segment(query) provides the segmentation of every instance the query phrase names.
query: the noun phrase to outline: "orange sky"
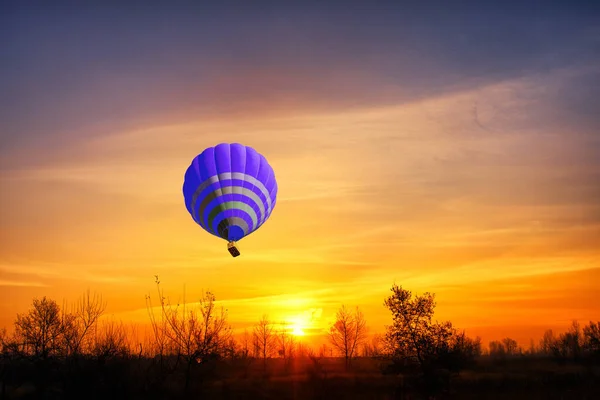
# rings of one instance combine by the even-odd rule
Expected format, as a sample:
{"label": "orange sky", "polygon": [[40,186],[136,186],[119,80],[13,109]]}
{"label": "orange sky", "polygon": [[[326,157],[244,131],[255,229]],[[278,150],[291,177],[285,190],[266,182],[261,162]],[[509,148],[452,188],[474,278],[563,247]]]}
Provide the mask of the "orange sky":
{"label": "orange sky", "polygon": [[[571,2],[531,8],[522,2],[478,2],[463,9],[389,1],[362,3],[346,0],[340,8],[329,2],[242,2],[233,2],[144,3],[145,8],[106,2],[90,5],[0,3],[0,44],[0,327],[11,327],[17,313],[26,312],[34,297],[47,296],[72,302],[87,289],[104,294],[108,314],[126,321],[147,323],[145,295],[155,293],[154,275],[159,275],[166,293],[175,301],[186,289],[188,300],[209,289],[229,311],[229,320],[237,330],[251,326],[266,313],[275,321],[287,320],[312,333],[325,332],[340,305],[361,306],[372,332],[381,332],[392,319],[382,304],[394,282],[416,293],[437,293],[437,316],[487,341],[511,336],[526,346],[546,329],[564,330],[574,318],[583,324],[600,319],[600,65],[597,7]],[[270,161],[278,181],[278,204],[264,226],[240,242],[241,257],[231,258],[224,242],[202,230],[187,213],[182,194],[183,176],[192,159],[207,147],[223,142],[239,142],[253,147]]]}
{"label": "orange sky", "polygon": [[[165,290],[174,300],[186,289],[189,299],[209,288],[229,310],[230,321],[236,329],[250,326],[265,313],[275,320],[299,321],[309,330],[325,329],[342,303],[363,308],[371,331],[381,331],[392,320],[382,304],[394,281],[417,293],[428,291],[437,293],[437,314],[487,341],[510,335],[526,345],[530,337],[538,338],[546,328],[565,329],[573,318],[585,323],[599,318],[598,285],[600,281],[600,211],[594,179],[600,172],[599,163],[588,163],[593,134],[556,123],[544,99],[555,83],[583,72],[574,68],[507,80],[469,89],[460,89],[406,103],[337,110],[303,108],[198,118],[190,114],[142,127],[72,140],[50,154],[42,149],[11,153],[12,159],[33,161],[1,172],[2,227],[0,241],[0,326],[10,326],[17,312],[25,312],[36,295],[71,301],[88,288],[103,294],[108,303],[108,313],[128,321],[146,322],[145,295],[154,292],[153,275],[159,274]],[[226,250],[226,243],[196,226],[185,209],[181,189],[184,173],[192,158],[206,147],[225,141],[249,144],[266,156],[275,170],[279,186],[278,203],[268,223],[239,243],[243,256],[233,259]]]}

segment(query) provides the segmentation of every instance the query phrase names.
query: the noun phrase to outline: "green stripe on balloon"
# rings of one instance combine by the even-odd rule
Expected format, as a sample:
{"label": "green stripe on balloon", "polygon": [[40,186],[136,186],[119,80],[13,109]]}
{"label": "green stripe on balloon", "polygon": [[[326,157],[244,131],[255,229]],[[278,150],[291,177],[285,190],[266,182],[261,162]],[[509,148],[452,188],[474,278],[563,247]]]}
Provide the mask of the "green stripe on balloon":
{"label": "green stripe on balloon", "polygon": [[267,212],[264,214],[268,215],[272,208],[272,200],[270,195],[263,183],[259,181],[253,176],[237,172],[232,173],[230,172],[227,172],[211,176],[198,185],[191,199],[191,209],[194,210],[198,197],[203,190],[211,184],[220,182],[220,180],[235,179],[246,181],[258,188],[265,197],[267,204]]}
{"label": "green stripe on balloon", "polygon": [[[203,217],[206,209],[210,202],[221,196],[220,194],[233,194],[234,192],[228,188],[234,188],[234,186],[225,186],[214,191],[206,195],[203,200],[199,207],[197,215],[199,220],[202,220],[202,224],[206,222]],[[246,196],[253,200],[256,204],[259,209],[260,213],[260,217],[257,216],[261,223],[263,222],[268,214],[266,213],[263,201],[252,191],[248,189],[237,186],[236,188],[241,189],[241,194]],[[255,211],[248,205],[244,203],[245,207],[241,208],[246,211],[250,214],[250,210],[256,215]],[[253,221],[255,227],[257,227],[257,223]]]}
{"label": "green stripe on balloon", "polygon": [[[251,207],[247,207],[244,202],[234,201],[229,201],[217,205],[211,210],[208,216],[208,223],[207,227],[212,232],[218,235],[213,229],[212,226],[215,219],[220,213],[232,208],[237,209],[245,209],[242,207],[246,206],[249,210],[247,211],[249,215],[252,220],[256,228],[258,219],[256,213]],[[231,208],[225,208],[229,206]]]}

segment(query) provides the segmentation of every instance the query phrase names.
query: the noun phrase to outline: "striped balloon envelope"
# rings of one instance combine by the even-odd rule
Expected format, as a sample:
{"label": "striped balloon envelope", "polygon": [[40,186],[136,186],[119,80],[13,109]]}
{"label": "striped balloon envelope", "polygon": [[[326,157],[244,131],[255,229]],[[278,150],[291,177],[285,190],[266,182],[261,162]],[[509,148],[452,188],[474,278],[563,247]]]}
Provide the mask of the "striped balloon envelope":
{"label": "striped balloon envelope", "polygon": [[275,207],[278,188],[274,172],[265,157],[252,148],[238,143],[229,144],[221,143],[214,147],[207,148],[193,159],[185,174],[183,186],[183,193],[186,207],[195,222],[210,233],[228,241],[228,251],[235,257],[240,254],[235,243],[255,231],[266,222]]}

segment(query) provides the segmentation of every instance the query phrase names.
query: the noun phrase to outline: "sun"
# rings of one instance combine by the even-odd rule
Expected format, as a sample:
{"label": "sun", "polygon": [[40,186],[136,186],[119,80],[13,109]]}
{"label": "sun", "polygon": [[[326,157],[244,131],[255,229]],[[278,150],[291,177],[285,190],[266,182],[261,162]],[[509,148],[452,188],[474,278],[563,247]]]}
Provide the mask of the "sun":
{"label": "sun", "polygon": [[285,319],[287,327],[287,331],[294,336],[301,337],[307,336],[312,336],[311,331],[314,331],[315,327],[315,318],[319,318],[321,313],[321,309],[317,309],[311,308],[289,317]]}
{"label": "sun", "polygon": [[306,334],[305,330],[309,325],[305,319],[301,316],[297,316],[289,319],[289,328],[292,335],[297,336],[305,336]]}
{"label": "sun", "polygon": [[302,327],[297,324],[292,327],[292,334],[295,336],[304,336],[305,334],[305,333],[302,328]]}

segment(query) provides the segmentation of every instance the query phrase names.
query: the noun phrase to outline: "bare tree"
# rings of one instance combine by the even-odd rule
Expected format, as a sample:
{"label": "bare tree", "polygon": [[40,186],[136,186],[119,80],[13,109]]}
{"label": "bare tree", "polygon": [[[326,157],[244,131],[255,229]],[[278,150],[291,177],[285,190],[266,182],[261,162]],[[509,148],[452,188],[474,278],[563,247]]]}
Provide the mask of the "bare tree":
{"label": "bare tree", "polygon": [[251,352],[252,348],[252,335],[245,328],[243,333],[240,337],[238,341],[237,351],[236,354],[241,364],[244,369],[244,377],[248,377],[249,369],[255,358]]}
{"label": "bare tree", "polygon": [[25,315],[18,314],[15,324],[15,335],[17,339],[22,345],[25,352],[45,358],[59,351],[63,332],[63,327],[60,308],[55,301],[44,297],[41,299],[33,299],[33,308]]}
{"label": "bare tree", "polygon": [[308,355],[309,350],[307,346],[303,343],[299,341],[296,345],[295,353],[295,357],[300,358],[306,358]]}
{"label": "bare tree", "polygon": [[207,292],[202,295],[196,308],[187,306],[185,299],[185,292],[182,304],[171,305],[160,289],[160,281],[156,275],[156,282],[162,316],[160,322],[156,319],[152,310],[151,303],[148,303],[153,327],[158,346],[163,351],[174,350],[178,360],[183,359],[186,365],[185,382],[185,390],[188,391],[192,367],[195,363],[204,363],[216,358],[223,356],[226,352],[227,343],[231,337],[231,329],[227,322],[227,311],[222,307],[217,311],[214,294]]}
{"label": "bare tree", "polygon": [[253,357],[257,359],[261,358],[261,350],[260,341],[258,336],[256,332],[256,327],[255,327],[252,334],[252,351]]}
{"label": "bare tree", "polygon": [[329,347],[326,343],[323,343],[318,349],[318,351],[316,352],[311,348],[310,351],[314,352],[312,353],[317,353],[319,357],[324,358],[329,357],[333,357],[333,352],[334,348],[333,347]]}
{"label": "bare tree", "polygon": [[282,357],[284,361],[284,367],[286,370],[290,367],[289,363],[292,359],[294,354],[295,347],[295,343],[293,335],[291,335],[285,323],[283,323],[280,328],[277,332],[276,339],[278,350],[277,350],[280,357]]}
{"label": "bare tree", "polygon": [[472,338],[468,337],[464,331],[458,332],[453,329],[452,334],[447,340],[447,344],[440,346],[443,350],[445,347],[445,353],[439,354],[438,355],[443,361],[444,366],[451,371],[457,372],[461,369],[467,367],[472,367],[477,357],[481,356],[482,352],[482,345],[480,337]]}
{"label": "bare tree", "polygon": [[323,363],[323,359],[324,357],[323,352],[323,348],[317,356],[316,352],[312,348],[308,348],[307,355],[312,364],[308,367],[307,371],[309,375],[313,378],[320,379],[327,378],[327,371]]}
{"label": "bare tree", "polygon": [[580,325],[577,321],[573,321],[571,326],[568,331],[560,335],[557,340],[554,349],[554,356],[560,360],[573,359],[579,359],[581,355],[584,339]]}
{"label": "bare tree", "polygon": [[250,356],[251,340],[251,336],[248,331],[249,330],[245,329],[244,332],[241,337],[240,342],[240,353],[242,357],[242,358],[246,358]]}
{"label": "bare tree", "polygon": [[593,323],[595,322],[590,321],[589,325],[583,328],[584,344],[584,348],[587,353],[593,356],[600,356],[600,322]]}
{"label": "bare tree", "polygon": [[266,362],[267,358],[271,356],[275,344],[274,329],[273,324],[269,320],[267,315],[264,315],[254,328],[254,340],[255,346],[263,360],[263,369],[266,373]]}
{"label": "bare tree", "polygon": [[505,353],[509,356],[513,356],[517,354],[518,352],[518,343],[513,339],[508,337],[503,339],[502,338],[502,343],[504,346]]}
{"label": "bare tree", "polygon": [[379,334],[372,335],[370,343],[366,342],[363,345],[362,349],[362,353],[364,357],[377,357],[381,355],[382,351],[383,337]]}
{"label": "bare tree", "polygon": [[379,334],[374,334],[372,338],[371,346],[372,350],[372,356],[375,357],[381,356],[383,353],[384,339],[385,339],[383,335]]}
{"label": "bare tree", "polygon": [[79,352],[84,345],[87,337],[91,333],[93,336],[96,332],[96,328],[98,321],[106,309],[107,304],[99,294],[95,293],[91,296],[89,288],[78,300],[74,307],[73,313],[75,317],[78,328],[78,335],[73,349],[75,353]]}
{"label": "bare tree", "polygon": [[[150,325],[152,329],[153,341],[153,346],[155,350],[155,354],[159,355],[159,362],[162,369],[164,366],[164,357],[167,353],[169,344],[167,336],[168,325],[165,317],[165,313],[160,312],[158,319],[154,312],[154,307],[152,303],[152,299],[150,295],[146,295],[146,305],[150,321]],[[155,277],[155,281],[157,288],[159,304],[163,304],[166,300],[160,289],[160,282],[157,274]]]}
{"label": "bare tree", "polygon": [[121,321],[109,320],[103,323],[100,328],[95,331],[95,337],[92,353],[101,360],[116,357],[122,357],[128,355],[130,351],[128,340],[127,330]]}
{"label": "bare tree", "polygon": [[70,355],[79,354],[92,346],[91,340],[96,334],[96,328],[98,321],[106,309],[106,302],[102,301],[102,296],[95,293],[91,296],[89,288],[78,300],[73,306],[71,313],[66,313],[67,305],[63,306],[62,320],[63,328],[64,348],[66,355]]}
{"label": "bare tree", "polygon": [[89,338],[89,334],[94,331],[97,323],[105,309],[106,303],[102,301],[101,296],[95,294],[91,297],[89,289],[79,300],[73,308],[72,312],[67,312],[66,303],[61,309],[55,301],[45,297],[40,300],[34,299],[32,309],[25,315],[18,314],[15,323],[15,339],[23,350],[27,353],[45,358],[51,355],[56,356],[69,356],[82,352],[85,341]]}
{"label": "bare tree", "polygon": [[348,367],[351,360],[356,354],[359,345],[365,341],[367,332],[366,322],[363,313],[356,307],[355,311],[351,312],[344,304],[336,313],[336,322],[330,327],[329,338],[330,342],[337,351],[344,356],[346,369]]}
{"label": "bare tree", "polygon": [[540,352],[544,355],[548,356],[554,353],[554,348],[555,350],[557,340],[552,330],[550,329],[545,331],[539,345]]}
{"label": "bare tree", "polygon": [[5,349],[7,345],[8,340],[8,336],[7,332],[5,328],[1,328],[3,329],[0,329],[0,354],[4,353]]}
{"label": "bare tree", "polygon": [[492,357],[504,357],[506,354],[506,349],[504,344],[500,341],[490,341],[489,344],[489,355]]}
{"label": "bare tree", "polygon": [[565,333],[555,336],[552,330],[547,330],[540,341],[539,348],[540,353],[547,356],[552,356],[560,361],[564,361],[568,359],[577,359],[585,355],[600,355],[600,324],[590,322],[590,324],[582,328],[577,321],[573,321],[569,329]]}

